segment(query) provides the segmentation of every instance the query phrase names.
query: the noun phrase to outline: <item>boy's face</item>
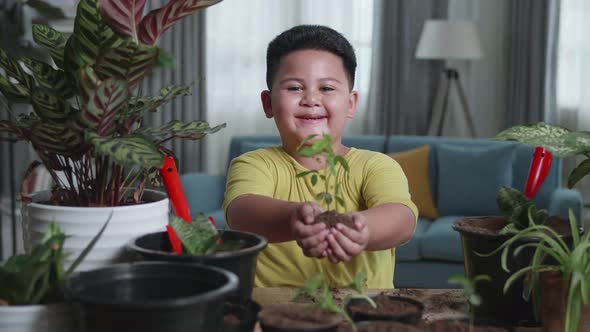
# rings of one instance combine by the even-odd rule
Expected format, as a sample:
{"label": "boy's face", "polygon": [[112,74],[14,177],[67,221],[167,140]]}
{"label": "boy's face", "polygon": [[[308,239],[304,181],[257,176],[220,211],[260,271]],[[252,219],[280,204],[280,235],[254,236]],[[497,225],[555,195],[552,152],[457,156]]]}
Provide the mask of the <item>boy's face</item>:
{"label": "boy's face", "polygon": [[299,50],[286,55],[281,61],[270,91],[263,91],[261,97],[265,113],[268,118],[274,118],[284,144],[288,147],[295,147],[306,137],[311,134],[321,136],[325,133],[330,134],[334,142],[340,142],[343,129],[348,118],[352,118],[355,113],[358,100],[358,95],[356,91],[350,91],[348,79],[341,58],[327,51],[315,50]]}

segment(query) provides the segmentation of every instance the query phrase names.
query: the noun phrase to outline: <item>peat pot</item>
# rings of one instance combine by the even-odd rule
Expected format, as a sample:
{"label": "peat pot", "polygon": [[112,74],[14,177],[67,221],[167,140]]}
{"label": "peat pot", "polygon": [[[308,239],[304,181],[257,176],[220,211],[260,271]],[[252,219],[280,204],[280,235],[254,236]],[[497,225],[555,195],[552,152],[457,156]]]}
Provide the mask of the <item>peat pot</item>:
{"label": "peat pot", "polygon": [[136,263],[118,264],[103,268],[74,274],[66,284],[66,296],[74,305],[80,329],[84,332],[127,332],[131,331],[154,332],[166,331],[183,332],[206,331],[220,331],[223,323],[223,311],[224,303],[231,293],[237,289],[238,281],[235,274],[215,267],[197,264],[158,262],[142,262]]}
{"label": "peat pot", "polygon": [[242,302],[246,301],[251,297],[254,281],[254,276],[256,268],[256,255],[267,246],[267,240],[263,237],[253,233],[230,230],[224,230],[221,237],[223,242],[237,242],[241,244],[239,249],[229,251],[225,251],[202,255],[177,254],[173,252],[166,232],[162,232],[152,233],[140,236],[130,241],[127,247],[130,251],[134,252],[140,259],[150,260],[184,262],[194,262],[219,267],[235,273],[238,277],[239,281],[239,286],[236,294]]}

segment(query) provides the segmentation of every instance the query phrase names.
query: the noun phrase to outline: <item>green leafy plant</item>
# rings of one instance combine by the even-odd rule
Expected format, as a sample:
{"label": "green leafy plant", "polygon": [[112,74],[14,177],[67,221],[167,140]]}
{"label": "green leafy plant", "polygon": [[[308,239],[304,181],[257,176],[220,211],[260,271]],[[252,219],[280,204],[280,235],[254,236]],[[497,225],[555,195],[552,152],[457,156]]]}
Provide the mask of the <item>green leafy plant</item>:
{"label": "green leafy plant", "polygon": [[169,223],[175,231],[183,245],[183,252],[193,255],[201,255],[210,254],[222,251],[229,251],[238,249],[242,246],[239,242],[219,241],[224,231],[218,231],[205,215],[201,214],[197,215],[189,224],[182,219],[172,213],[169,218]]}
{"label": "green leafy plant", "polygon": [[571,131],[569,129],[540,122],[532,124],[511,127],[499,133],[494,138],[500,140],[514,140],[533,147],[541,146],[548,150],[555,156],[562,158],[577,156],[582,156],[586,158],[569,174],[567,187],[572,188],[583,178],[590,172],[590,132]]}
{"label": "green leafy plant", "polygon": [[[565,331],[570,332],[576,331],[580,317],[581,303],[590,305],[590,231],[580,237],[575,216],[570,209],[569,216],[570,227],[573,243],[571,247],[552,229],[543,225],[532,225],[519,232],[491,254],[501,251],[501,265],[503,270],[510,272],[507,265],[507,258],[511,247],[520,240],[528,238],[537,238],[541,241],[523,243],[515,247],[514,255],[527,248],[534,248],[534,253],[530,265],[515,271],[506,282],[504,286],[504,293],[519,279],[526,276],[528,281],[523,290],[523,297],[528,300],[534,294],[536,313],[538,309],[538,291],[540,287],[540,274],[547,271],[553,271],[560,272],[567,292],[567,300],[565,326]],[[553,264],[547,263],[546,258],[551,258],[557,263]]]}
{"label": "green leafy plant", "polygon": [[[12,115],[11,120],[0,120],[0,132],[8,133],[11,137],[30,142],[42,163],[47,168],[56,184],[51,201],[56,204],[79,206],[112,206],[139,202],[147,180],[157,176],[165,156],[174,154],[163,145],[171,139],[195,140],[221,129],[225,124],[213,127],[204,121],[181,122],[175,119],[162,126],[153,128],[146,125],[145,117],[176,97],[190,95],[190,86],[171,85],[162,89],[154,96],[144,95],[139,87],[144,78],[157,62],[160,52],[156,45],[161,35],[181,19],[201,9],[217,3],[222,0],[170,0],[163,6],[143,15],[145,0],[79,0],[72,35],[66,35],[46,25],[33,25],[32,30],[35,42],[49,51],[53,63],[49,64],[32,58],[13,58],[0,48],[0,67],[4,72],[0,77],[0,94],[12,103],[28,103],[33,107],[30,114]],[[135,187],[134,195],[125,196],[125,187]],[[63,177],[58,177],[58,172],[63,172]]]}
{"label": "green leafy plant", "polygon": [[466,276],[460,274],[456,274],[451,276],[448,280],[449,283],[459,285],[463,288],[463,293],[471,307],[470,312],[470,331],[473,331],[474,321],[475,316],[474,314],[473,307],[479,306],[482,301],[481,297],[476,291],[476,285],[478,282],[485,281],[491,282],[492,278],[488,275],[478,275],[473,278],[472,279]]}
{"label": "green leafy plant", "polygon": [[112,212],[108,219],[100,230],[70,266],[66,271],[63,265],[67,255],[62,251],[66,236],[54,221],[50,224],[40,243],[33,248],[30,254],[12,256],[0,268],[0,301],[8,305],[29,305],[54,303],[63,301],[63,283],[83,260],[94,246],[106,228],[112,216]]}
{"label": "green leafy plant", "polygon": [[294,290],[291,296],[291,301],[302,294],[309,297],[313,300],[315,306],[324,310],[340,315],[350,323],[354,327],[354,323],[345,309],[347,303],[353,299],[363,299],[370,303],[374,307],[376,307],[376,303],[369,296],[364,293],[363,286],[365,282],[365,275],[359,271],[355,276],[352,283],[345,288],[355,291],[354,292],[356,293],[347,295],[340,304],[337,304],[328,285],[325,281],[322,274],[318,274],[310,279],[300,288]]}
{"label": "green leafy plant", "polygon": [[502,186],[498,192],[497,201],[498,206],[501,212],[507,218],[507,225],[501,229],[499,233],[503,235],[512,235],[532,225],[541,225],[545,224],[549,216],[547,211],[543,209],[537,210],[534,202],[517,189],[509,187]]}
{"label": "green leafy plant", "polygon": [[321,171],[316,170],[304,171],[297,174],[297,177],[311,176],[311,182],[314,187],[320,179],[324,184],[324,191],[317,193],[315,198],[320,204],[325,203],[326,210],[330,210],[331,203],[335,202],[346,210],[345,203],[342,196],[341,184],[337,182],[333,184],[331,182],[332,177],[336,175],[336,169],[339,164],[348,174],[349,170],[349,166],[345,159],[341,156],[336,155],[332,147],[332,139],[328,134],[324,134],[322,138],[317,140],[310,145],[305,144],[318,135],[310,135],[306,137],[296,150],[297,154],[304,157],[314,157],[318,162],[322,161],[321,157],[325,158],[327,167]]}

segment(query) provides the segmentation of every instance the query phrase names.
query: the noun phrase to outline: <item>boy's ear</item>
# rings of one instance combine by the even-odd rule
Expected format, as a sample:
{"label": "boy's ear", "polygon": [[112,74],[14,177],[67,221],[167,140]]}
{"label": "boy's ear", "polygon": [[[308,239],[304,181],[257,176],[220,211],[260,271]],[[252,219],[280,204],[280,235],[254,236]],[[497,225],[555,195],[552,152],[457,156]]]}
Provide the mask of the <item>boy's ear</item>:
{"label": "boy's ear", "polygon": [[355,115],[357,110],[358,100],[359,96],[357,91],[351,91],[349,97],[349,101],[347,114],[347,118],[354,118]]}
{"label": "boy's ear", "polygon": [[269,118],[269,119],[273,117],[272,106],[272,100],[271,93],[269,90],[265,90],[261,92],[261,100],[264,112],[267,118]]}

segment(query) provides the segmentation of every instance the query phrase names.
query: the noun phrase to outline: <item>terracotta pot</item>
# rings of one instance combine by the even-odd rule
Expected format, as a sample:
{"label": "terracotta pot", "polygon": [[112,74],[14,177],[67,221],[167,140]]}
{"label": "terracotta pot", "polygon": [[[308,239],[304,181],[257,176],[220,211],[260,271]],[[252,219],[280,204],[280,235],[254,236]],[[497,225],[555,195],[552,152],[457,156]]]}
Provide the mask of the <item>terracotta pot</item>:
{"label": "terracotta pot", "polygon": [[[562,276],[560,272],[551,271],[542,273],[542,295],[541,302],[542,322],[543,326],[542,330],[546,332],[557,332],[565,330],[565,313],[567,302],[567,292],[564,288]],[[590,332],[590,305],[582,305],[580,319],[578,325],[578,332]]]}

